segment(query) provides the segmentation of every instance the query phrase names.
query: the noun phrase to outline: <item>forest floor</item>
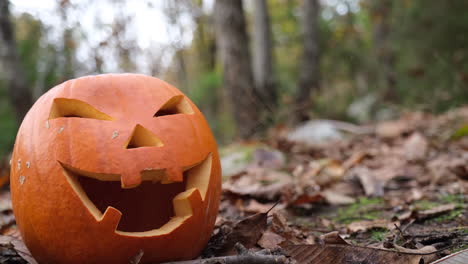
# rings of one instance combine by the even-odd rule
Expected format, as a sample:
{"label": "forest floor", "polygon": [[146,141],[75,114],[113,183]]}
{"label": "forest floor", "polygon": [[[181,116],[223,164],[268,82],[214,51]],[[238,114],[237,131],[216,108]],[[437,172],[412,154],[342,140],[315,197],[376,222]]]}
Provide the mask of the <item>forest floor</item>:
{"label": "forest floor", "polygon": [[[224,263],[294,263],[430,263],[451,254],[449,258],[437,263],[468,263],[468,212],[466,204],[468,191],[468,108],[460,108],[439,116],[420,113],[408,113],[397,119],[363,127],[331,122],[335,129],[340,130],[340,136],[314,143],[290,139],[291,131],[279,127],[271,130],[268,139],[230,145],[221,149],[223,169],[223,191],[219,214],[213,236],[202,255],[202,259],[222,256],[235,255]],[[17,231],[8,192],[5,188],[0,197],[0,263],[17,263],[34,262],[22,243]],[[260,254],[251,252],[260,249]],[[248,256],[247,261],[242,256]]]}

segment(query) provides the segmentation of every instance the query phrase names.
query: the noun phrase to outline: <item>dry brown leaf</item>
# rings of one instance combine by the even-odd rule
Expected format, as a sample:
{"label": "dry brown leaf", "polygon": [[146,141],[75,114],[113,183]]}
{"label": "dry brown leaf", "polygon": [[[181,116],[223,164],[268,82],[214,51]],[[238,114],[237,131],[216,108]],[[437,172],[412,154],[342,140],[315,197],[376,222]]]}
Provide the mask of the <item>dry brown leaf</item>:
{"label": "dry brown leaf", "polygon": [[421,258],[419,255],[406,255],[391,251],[372,248],[359,247],[350,245],[327,244],[321,245],[313,244],[315,245],[291,245],[285,248],[284,248],[287,253],[300,264],[330,263],[337,264],[360,263],[381,263],[404,264],[418,264]]}
{"label": "dry brown leaf", "polygon": [[383,219],[377,219],[375,220],[368,220],[358,221],[350,223],[347,227],[350,233],[360,232],[364,232],[371,229],[376,228],[382,228],[390,230],[391,230],[395,229],[394,224],[400,225],[399,224],[398,222],[393,222]]}
{"label": "dry brown leaf", "polygon": [[434,252],[438,251],[437,250],[435,247],[431,246],[425,246],[421,248],[417,249],[411,249],[403,247],[397,245],[393,245],[395,249],[399,252],[409,253],[414,254],[426,254]]}
{"label": "dry brown leaf", "polygon": [[338,231],[334,231],[320,236],[320,239],[326,244],[336,244],[349,245],[349,243],[348,243],[340,236]]}
{"label": "dry brown leaf", "polygon": [[220,247],[212,251],[216,256],[227,255],[233,255],[237,253],[234,247],[235,243],[240,243],[247,248],[251,248],[255,246],[265,231],[267,227],[267,216],[268,212],[264,213],[258,213],[248,217],[236,223],[233,227],[231,232],[227,234],[223,241],[222,245],[217,245]]}
{"label": "dry brown leaf", "polygon": [[228,181],[223,184],[223,190],[235,194],[243,196],[249,196],[261,199],[272,200],[277,200],[285,188],[292,183],[292,179],[290,175],[286,173],[265,168],[257,167],[253,168],[248,168],[245,173],[237,177],[231,177]]}
{"label": "dry brown leaf", "polygon": [[356,165],[358,165],[362,161],[369,155],[367,152],[363,151],[357,151],[359,152],[354,152],[347,160],[343,162],[343,168],[346,170],[348,170]]}
{"label": "dry brown leaf", "polygon": [[396,217],[399,221],[405,221],[409,220],[413,216],[413,212],[411,211],[408,211],[404,212],[400,214]]}
{"label": "dry brown leaf", "polygon": [[425,246],[421,248],[417,249],[411,249],[403,247],[397,245],[393,245],[395,249],[399,252],[414,254],[421,254],[423,259],[424,259],[424,263],[429,263],[437,259],[437,256],[434,254],[429,254],[432,253],[437,252],[437,250],[435,247],[431,246]]}
{"label": "dry brown leaf", "polygon": [[141,249],[129,260],[130,264],[139,264],[144,254],[144,250],[142,249]]}
{"label": "dry brown leaf", "polygon": [[402,120],[397,120],[393,121],[388,121],[377,124],[376,131],[377,136],[384,138],[395,138],[401,135],[409,130],[409,128],[408,123]]}
{"label": "dry brown leaf", "polygon": [[313,183],[323,187],[328,186],[333,183],[340,181],[344,175],[345,170],[339,161],[332,159],[322,159],[318,160],[313,160],[308,163],[307,166],[300,165],[296,167],[293,173],[298,179],[298,182],[304,184],[313,182]]}
{"label": "dry brown leaf", "polygon": [[3,156],[5,157],[0,157],[0,188],[9,183],[10,175],[10,164],[11,154],[7,155]]}
{"label": "dry brown leaf", "polygon": [[267,231],[270,231],[275,233],[279,235],[285,239],[281,244],[280,247],[283,243],[288,244],[297,244],[302,243],[300,244],[309,243],[306,241],[305,243],[302,239],[298,239],[298,236],[301,236],[303,233],[299,230],[295,229],[288,225],[286,218],[283,213],[279,212],[276,212],[272,214],[272,216],[271,225],[269,226]]}
{"label": "dry brown leaf", "polygon": [[316,193],[311,195],[307,194],[305,194],[299,195],[293,202],[289,203],[296,206],[300,205],[305,204],[318,202],[323,200],[323,195],[320,193]]}
{"label": "dry brown leaf", "polygon": [[356,167],[351,170],[350,174],[357,176],[357,177],[360,181],[366,195],[369,196],[383,196],[384,191],[383,186],[384,188],[384,182],[378,179],[375,172],[371,170],[366,167]]}
{"label": "dry brown leaf", "polygon": [[457,252],[438,260],[434,262],[431,263],[433,264],[455,264],[468,263],[468,249],[465,249],[465,250]]}
{"label": "dry brown leaf", "polygon": [[31,264],[38,264],[29,251],[25,245],[18,230],[16,229],[10,229],[9,232],[4,235],[0,235],[0,246],[8,247],[13,246],[13,248],[18,254],[20,256],[26,261]]}
{"label": "dry brown leaf", "polygon": [[330,190],[325,190],[327,191],[323,191],[322,194],[327,202],[332,205],[346,205],[351,204],[356,202],[356,199],[338,192]]}
{"label": "dry brown leaf", "polygon": [[[242,206],[241,210],[245,212],[254,213],[258,213],[265,212],[271,209],[274,205],[274,203],[269,203],[263,204],[265,203],[260,203],[256,200],[255,199],[251,199],[247,202],[249,203],[245,206]],[[280,205],[276,206],[272,209],[272,212],[282,209],[282,206]]]}
{"label": "dry brown leaf", "polygon": [[316,182],[321,186],[327,186],[342,179],[345,173],[345,170],[339,161],[331,159],[329,160],[325,160],[324,163],[325,163],[322,168],[320,172],[316,177],[317,178]]}
{"label": "dry brown leaf", "polygon": [[436,207],[426,210],[417,212],[417,216],[418,220],[423,220],[441,215],[445,213],[447,213],[455,209],[457,205],[453,204],[446,204],[444,205],[436,206]]}
{"label": "dry brown leaf", "polygon": [[6,191],[0,194],[0,212],[2,212],[11,211],[12,209],[11,197],[10,192]]}
{"label": "dry brown leaf", "polygon": [[425,157],[428,150],[428,144],[427,140],[422,134],[418,133],[413,133],[405,142],[403,146],[404,150],[404,155],[406,159],[410,161],[414,161],[423,160]]}
{"label": "dry brown leaf", "polygon": [[286,240],[286,239],[279,235],[271,231],[266,230],[268,231],[264,232],[262,236],[258,242],[258,245],[266,249],[272,249],[277,248],[279,244]]}
{"label": "dry brown leaf", "polygon": [[253,151],[252,156],[253,154],[253,163],[257,166],[273,169],[280,169],[284,166],[285,162],[285,159],[284,154],[277,150],[266,148],[258,148]]}

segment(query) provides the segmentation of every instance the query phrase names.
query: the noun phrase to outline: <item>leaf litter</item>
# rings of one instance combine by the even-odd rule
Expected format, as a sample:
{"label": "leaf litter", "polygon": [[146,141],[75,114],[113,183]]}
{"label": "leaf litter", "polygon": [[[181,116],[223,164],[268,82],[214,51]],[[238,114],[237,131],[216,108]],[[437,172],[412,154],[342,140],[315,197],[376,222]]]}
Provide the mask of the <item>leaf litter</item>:
{"label": "leaf litter", "polygon": [[[241,259],[273,261],[268,263],[426,263],[442,259],[437,263],[454,263],[459,259],[466,260],[468,226],[466,205],[468,185],[468,135],[465,128],[468,123],[468,107],[453,110],[439,117],[423,113],[407,113],[397,120],[381,122],[375,125],[346,131],[346,136],[312,144],[305,144],[288,137],[288,130],[283,128],[277,131],[273,128],[268,138],[261,142],[238,143],[240,147],[230,148],[223,165],[224,174],[223,192],[219,213],[211,240],[198,260],[184,263],[210,263],[203,260],[227,258],[232,262]],[[7,189],[0,192],[0,256],[3,263],[34,263],[16,230]],[[5,175],[5,165],[1,166],[0,175]],[[307,137],[307,130],[302,130],[300,135]],[[234,167],[228,169],[231,160]]]}

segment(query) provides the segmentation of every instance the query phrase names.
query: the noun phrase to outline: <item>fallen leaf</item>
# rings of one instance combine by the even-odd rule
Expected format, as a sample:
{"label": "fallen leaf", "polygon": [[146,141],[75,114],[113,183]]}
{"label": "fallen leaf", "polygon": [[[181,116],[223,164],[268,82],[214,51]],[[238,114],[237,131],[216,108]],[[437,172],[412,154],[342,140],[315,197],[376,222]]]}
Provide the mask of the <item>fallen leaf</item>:
{"label": "fallen leaf", "polygon": [[352,154],[347,160],[343,162],[343,168],[346,170],[348,170],[356,165],[357,165],[369,155],[367,152],[363,151],[359,151]]}
{"label": "fallen leaf", "polygon": [[468,263],[468,249],[466,249],[461,251],[460,251],[447,256],[434,262],[431,263],[433,264],[455,264]]}
{"label": "fallen leaf", "polygon": [[309,180],[313,180],[317,184],[322,187],[328,186],[332,184],[341,180],[344,175],[345,171],[343,167],[340,162],[333,159],[324,159],[320,160],[315,160],[311,161],[305,169],[303,174],[299,176],[302,181],[306,182]]}
{"label": "fallen leaf", "polygon": [[434,254],[429,254],[437,252],[437,249],[435,247],[431,246],[425,246],[421,248],[417,249],[411,249],[403,247],[397,245],[393,245],[395,249],[399,252],[414,254],[421,254],[424,262],[422,263],[429,263],[437,259],[437,256]]}
{"label": "fallen leaf", "polygon": [[320,236],[320,238],[323,242],[325,244],[336,244],[349,245],[349,243],[348,243],[340,236],[338,231],[334,231]]}
{"label": "fallen leaf", "polygon": [[371,229],[378,228],[382,228],[390,230],[392,230],[395,228],[394,225],[396,223],[398,226],[398,222],[393,222],[383,219],[377,219],[375,220],[368,220],[358,221],[350,223],[347,227],[350,233],[363,232],[364,232]]}
{"label": "fallen leaf", "polygon": [[130,264],[139,264],[144,254],[144,253],[143,249],[141,249],[129,260]]}
{"label": "fallen leaf", "polygon": [[346,195],[340,193],[335,191],[329,190],[325,190],[327,191],[323,191],[322,194],[327,202],[332,205],[348,205],[356,202],[356,199]]}
{"label": "fallen leaf", "polygon": [[406,221],[410,219],[413,215],[413,211],[406,211],[396,216],[396,220],[397,219],[400,221]]}
{"label": "fallen leaf", "polygon": [[451,172],[455,174],[458,178],[464,180],[468,180],[468,152],[463,155],[459,157],[453,158],[448,168]]}
{"label": "fallen leaf", "polygon": [[403,254],[387,250],[354,246],[350,245],[329,244],[321,245],[315,244],[313,245],[291,245],[284,248],[287,253],[300,264],[329,263],[337,264],[360,263],[381,263],[404,264],[418,264],[422,256]]}
{"label": "fallen leaf", "polygon": [[316,193],[311,195],[307,194],[305,194],[299,195],[293,202],[289,203],[296,206],[298,206],[302,204],[314,203],[323,200],[323,197],[321,193]]}
{"label": "fallen leaf", "polygon": [[[245,206],[242,206],[241,210],[245,212],[254,213],[258,213],[265,212],[272,208],[275,205],[272,203],[265,203],[267,204],[257,202],[257,200],[253,199],[251,199],[247,202],[249,203]],[[282,209],[283,206],[279,205],[277,206],[275,206],[272,210],[274,213],[274,211]]]}
{"label": "fallen leaf", "polygon": [[403,146],[405,158],[410,161],[414,161],[423,160],[425,157],[428,150],[428,143],[425,137],[419,133],[413,133],[405,142]]}
{"label": "fallen leaf", "polygon": [[268,148],[258,148],[253,151],[253,161],[256,166],[273,169],[280,169],[284,166],[285,162],[285,157],[283,153],[277,150]]}
{"label": "fallen leaf", "polygon": [[286,240],[286,239],[279,235],[271,231],[268,231],[268,230],[262,234],[262,236],[258,242],[258,245],[266,249],[272,249],[277,248],[279,244]]}
{"label": "fallen leaf", "polygon": [[38,264],[29,251],[25,245],[18,230],[16,229],[11,229],[8,233],[4,235],[0,235],[0,246],[3,247],[11,247],[12,245],[12,249],[17,252],[19,256],[20,256],[26,261],[31,264]]}
{"label": "fallen leaf", "polygon": [[401,135],[409,130],[408,124],[402,120],[397,120],[393,121],[388,121],[377,124],[376,131],[377,136],[384,138],[395,138]]}
{"label": "fallen leaf", "polygon": [[254,247],[262,236],[265,231],[267,227],[267,216],[269,212],[268,210],[266,213],[258,213],[248,217],[238,222],[233,226],[232,231],[227,234],[219,248],[214,250],[213,254],[217,256],[226,255],[233,255],[237,253],[234,247],[235,243],[240,243],[248,249]]}
{"label": "fallen leaf", "polygon": [[409,253],[414,254],[426,254],[434,252],[438,251],[437,250],[435,247],[431,246],[425,246],[421,248],[417,249],[411,249],[403,247],[397,245],[393,245],[395,249],[399,252]]}
{"label": "fallen leaf", "polygon": [[280,212],[276,212],[272,214],[272,218],[270,226],[269,226],[267,231],[270,231],[275,233],[279,235],[285,239],[281,244],[280,247],[283,243],[290,244],[299,244],[299,243],[303,244],[305,242],[297,237],[302,235],[302,232],[296,229],[295,229],[288,225],[286,218],[284,214]]}
{"label": "fallen leaf", "polygon": [[5,192],[2,192],[0,195],[0,212],[12,211],[12,207],[11,196],[9,191]]}
{"label": "fallen leaf", "polygon": [[459,178],[466,181],[468,180],[468,165],[456,165],[450,168],[453,173],[459,177],[457,178]]}
{"label": "fallen leaf", "polygon": [[350,174],[356,176],[359,180],[364,191],[367,196],[374,196],[379,197],[383,196],[384,192],[384,183],[380,180],[379,180],[374,172],[366,167],[356,167],[351,170]]}
{"label": "fallen leaf", "polygon": [[430,209],[417,212],[417,216],[418,220],[424,220],[426,219],[435,217],[451,211],[455,209],[457,205],[453,204],[446,204],[444,205],[437,206],[435,207]]}
{"label": "fallen leaf", "polygon": [[260,167],[246,169],[245,173],[237,177],[232,177],[223,184],[223,190],[226,192],[242,196],[248,196],[260,199],[275,201],[279,198],[283,190],[287,188],[288,185],[292,184],[292,179],[290,175],[284,172],[274,170]]}

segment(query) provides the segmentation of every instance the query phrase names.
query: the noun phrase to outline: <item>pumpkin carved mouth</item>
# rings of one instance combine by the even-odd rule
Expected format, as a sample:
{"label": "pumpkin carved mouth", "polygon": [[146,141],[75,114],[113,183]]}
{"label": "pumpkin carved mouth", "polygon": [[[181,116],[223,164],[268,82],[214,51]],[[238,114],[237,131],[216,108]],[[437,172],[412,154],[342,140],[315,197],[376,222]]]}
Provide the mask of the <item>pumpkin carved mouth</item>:
{"label": "pumpkin carved mouth", "polygon": [[152,236],[170,233],[192,215],[192,209],[188,199],[194,191],[198,190],[203,201],[208,188],[211,171],[212,157],[211,152],[204,160],[185,169],[183,180],[178,182],[174,182],[167,180],[165,169],[146,169],[141,171],[142,183],[134,188],[122,188],[120,174],[107,174],[84,171],[60,162],[68,182],[92,215],[99,221],[103,221],[107,218],[114,217],[113,221],[117,221],[116,233],[135,236]]}

